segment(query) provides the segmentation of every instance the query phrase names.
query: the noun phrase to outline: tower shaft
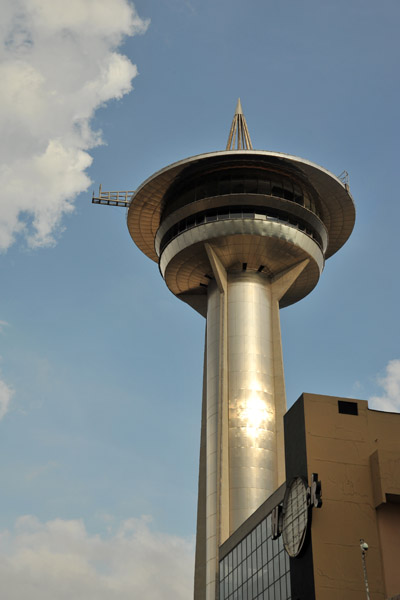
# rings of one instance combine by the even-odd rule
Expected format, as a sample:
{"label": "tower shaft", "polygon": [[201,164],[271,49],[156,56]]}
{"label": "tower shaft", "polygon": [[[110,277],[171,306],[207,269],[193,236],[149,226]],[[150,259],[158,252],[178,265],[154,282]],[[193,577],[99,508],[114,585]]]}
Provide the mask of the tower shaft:
{"label": "tower shaft", "polygon": [[[282,424],[286,405],[279,317],[279,299],[302,272],[308,261],[304,261],[272,280],[262,273],[244,271],[232,274],[227,273],[211,246],[207,244],[207,252],[216,279],[208,286],[206,345],[204,409],[206,438],[200,463],[200,477],[205,483],[199,509],[205,516],[206,527],[204,548],[197,547],[196,572],[205,574],[206,599],[214,600],[218,565],[218,548],[262,503],[285,480]],[[197,529],[205,527],[202,521]],[[198,540],[203,535],[198,530]]]}

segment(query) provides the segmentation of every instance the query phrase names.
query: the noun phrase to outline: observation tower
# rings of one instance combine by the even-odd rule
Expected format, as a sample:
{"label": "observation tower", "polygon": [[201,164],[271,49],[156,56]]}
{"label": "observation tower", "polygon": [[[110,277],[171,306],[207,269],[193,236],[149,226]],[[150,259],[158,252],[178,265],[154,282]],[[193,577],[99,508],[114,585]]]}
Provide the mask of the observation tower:
{"label": "observation tower", "polygon": [[131,237],[141,251],[157,264],[169,290],[206,318],[206,328],[196,553],[195,600],[214,600],[217,596],[218,547],[285,481],[283,431],[283,417],[286,407],[279,315],[279,309],[297,302],[311,292],[318,282],[326,259],[339,250],[351,234],[355,219],[355,208],[347,183],[323,168],[302,158],[276,152],[254,150],[239,99],[233,120],[226,149],[190,157],[168,166],[151,176],[134,192],[100,192],[94,203],[128,206],[127,223]]}

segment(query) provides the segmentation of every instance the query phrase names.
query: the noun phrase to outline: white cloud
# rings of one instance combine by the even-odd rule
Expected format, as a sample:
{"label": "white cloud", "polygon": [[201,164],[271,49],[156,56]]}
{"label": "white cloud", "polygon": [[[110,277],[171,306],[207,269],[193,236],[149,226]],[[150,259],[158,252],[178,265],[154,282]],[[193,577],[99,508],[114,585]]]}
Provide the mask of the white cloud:
{"label": "white cloud", "polygon": [[127,600],[142,598],[149,600],[186,600],[193,595],[193,542],[181,538],[152,531],[147,518],[126,520],[113,535],[106,538],[88,533],[82,521],[57,519],[43,523],[30,515],[18,519],[15,530],[0,532],[0,576],[3,590],[7,590],[7,600]]}
{"label": "white cloud", "polygon": [[[14,394],[13,388],[6,384],[1,378],[1,372],[0,375],[0,421],[8,411],[12,397]],[[9,326],[8,322],[0,320],[0,334],[2,334],[4,329]],[[2,358],[0,355],[0,362]]]}
{"label": "white cloud", "polygon": [[8,411],[11,400],[14,393],[14,390],[9,386],[0,378],[0,421]]}
{"label": "white cloud", "polygon": [[32,481],[54,469],[58,467],[58,463],[54,461],[49,461],[45,464],[44,464],[37,466],[31,468],[28,473],[27,472],[26,478],[28,481]]}
{"label": "white cloud", "polygon": [[369,404],[370,408],[374,408],[380,410],[392,412],[400,412],[400,359],[395,359],[388,362],[386,369],[386,376],[378,378],[378,384],[382,387],[384,392],[382,396],[374,396],[369,399]]}
{"label": "white cloud", "polygon": [[2,133],[2,143],[0,149],[0,250],[5,250],[13,243],[17,234],[23,234],[32,247],[52,244],[64,215],[72,211],[75,196],[88,188],[90,181],[86,171],[93,160],[87,151],[102,142],[100,134],[91,129],[90,120],[96,109],[111,99],[120,98],[132,89],[132,80],[137,74],[136,66],[125,56],[116,51],[124,37],[145,32],[148,23],[139,18],[133,6],[125,0],[3,0],[0,28],[0,79],[2,83],[2,93],[0,97],[0,126]]}
{"label": "white cloud", "polygon": [[5,328],[9,326],[9,323],[5,321],[0,320],[0,333],[2,333]]}

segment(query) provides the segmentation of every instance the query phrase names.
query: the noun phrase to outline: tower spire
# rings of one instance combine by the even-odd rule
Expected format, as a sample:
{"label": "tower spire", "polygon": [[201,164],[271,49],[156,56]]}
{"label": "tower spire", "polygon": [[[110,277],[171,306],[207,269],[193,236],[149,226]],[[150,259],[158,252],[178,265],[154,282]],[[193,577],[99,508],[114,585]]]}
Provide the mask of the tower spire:
{"label": "tower spire", "polygon": [[247,125],[242,108],[240,98],[238,98],[237,104],[231,127],[227,144],[226,150],[251,150],[253,149]]}

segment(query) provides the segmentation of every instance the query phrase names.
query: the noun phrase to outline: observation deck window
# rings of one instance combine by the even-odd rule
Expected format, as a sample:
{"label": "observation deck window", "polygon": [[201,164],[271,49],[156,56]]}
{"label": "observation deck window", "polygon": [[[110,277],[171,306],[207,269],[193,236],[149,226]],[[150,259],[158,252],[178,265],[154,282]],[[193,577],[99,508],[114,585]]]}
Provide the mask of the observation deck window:
{"label": "observation deck window", "polygon": [[193,227],[207,223],[232,219],[250,219],[267,220],[288,223],[296,227],[311,237],[322,247],[322,242],[320,234],[307,223],[300,218],[277,209],[259,206],[255,207],[249,206],[233,206],[229,207],[225,206],[220,208],[198,213],[180,221],[169,229],[164,235],[161,241],[160,248],[161,252],[172,239],[181,233]]}
{"label": "observation deck window", "polygon": [[319,216],[319,212],[311,191],[298,180],[284,174],[280,174],[259,169],[237,170],[216,172],[207,176],[203,175],[184,182],[171,190],[166,198],[163,215],[165,217],[182,207],[202,199],[231,194],[255,194],[273,196],[294,202],[310,210]]}
{"label": "observation deck window", "polygon": [[219,181],[219,193],[222,195],[229,194],[231,189],[231,183],[229,178],[224,178]]}
{"label": "observation deck window", "polygon": [[249,193],[258,193],[258,180],[254,178],[255,179],[248,179],[246,183],[246,192]]}
{"label": "observation deck window", "polygon": [[239,193],[243,193],[247,192],[247,188],[245,191],[245,182],[247,185],[247,181],[244,179],[236,179],[236,178],[231,180],[231,192],[229,192],[234,194]]}
{"label": "observation deck window", "polygon": [[261,178],[258,182],[258,193],[261,194],[270,195],[271,193],[271,182],[268,180],[261,180]]}
{"label": "observation deck window", "polygon": [[196,188],[196,199],[198,200],[213,195],[212,192],[211,185],[205,186],[206,185],[201,185]]}

